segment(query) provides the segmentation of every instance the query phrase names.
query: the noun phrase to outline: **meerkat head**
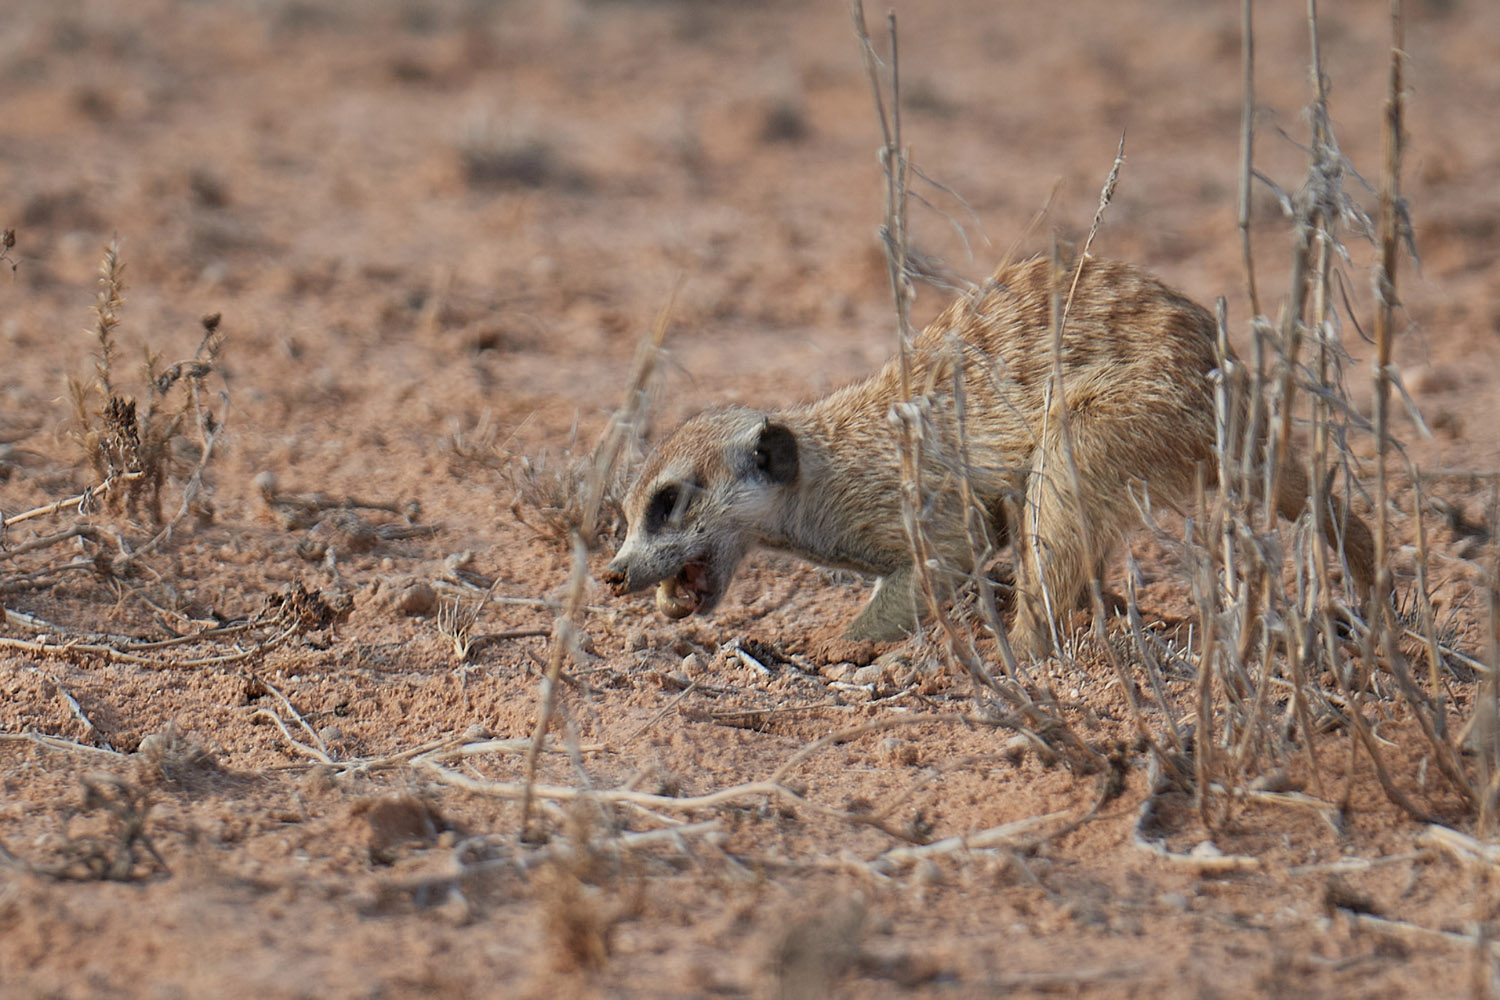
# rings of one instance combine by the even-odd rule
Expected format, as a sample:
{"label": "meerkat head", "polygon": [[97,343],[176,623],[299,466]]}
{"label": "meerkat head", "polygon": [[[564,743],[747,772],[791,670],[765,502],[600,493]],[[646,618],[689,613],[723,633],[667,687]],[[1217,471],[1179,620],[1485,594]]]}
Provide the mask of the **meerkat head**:
{"label": "meerkat head", "polygon": [[752,545],[776,534],[789,502],[788,495],[799,475],[798,443],[794,432],[771,415],[744,408],[714,410],[689,420],[655,449],[625,499],[628,535],[604,576],[617,594],[635,593],[656,584],[656,607],[672,619],[712,610],[720,602],[739,562]]}

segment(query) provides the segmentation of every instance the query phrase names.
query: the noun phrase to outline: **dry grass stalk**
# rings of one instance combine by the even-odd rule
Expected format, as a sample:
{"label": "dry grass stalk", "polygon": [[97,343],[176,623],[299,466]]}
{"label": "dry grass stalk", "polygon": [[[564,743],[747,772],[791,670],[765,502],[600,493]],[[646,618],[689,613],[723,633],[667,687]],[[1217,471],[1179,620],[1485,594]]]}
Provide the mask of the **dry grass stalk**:
{"label": "dry grass stalk", "polygon": [[[443,783],[478,794],[525,803],[539,800],[566,803],[585,801],[596,807],[625,806],[636,808],[657,823],[665,815],[692,814],[723,807],[737,806],[747,800],[779,799],[812,813],[862,827],[872,827],[907,843],[921,843],[926,839],[904,825],[873,812],[837,809],[807,797],[787,780],[791,773],[813,755],[827,747],[898,727],[934,724],[1013,729],[1044,744],[1016,718],[997,720],[991,717],[954,712],[887,717],[832,733],[800,749],[763,780],[738,784],[695,796],[676,796],[636,791],[628,787],[595,789],[566,785],[546,785],[531,781],[486,781],[439,765],[436,754],[415,758],[412,763]],[[528,755],[539,747],[535,739],[529,744]]]}
{"label": "dry grass stalk", "polygon": [[564,610],[557,620],[539,702],[539,711],[525,763],[525,777],[520,826],[522,840],[533,840],[530,824],[531,812],[538,762],[555,709],[563,662],[577,642],[578,620],[588,579],[587,550],[581,535],[575,534],[573,541],[573,563]]}
{"label": "dry grass stalk", "polygon": [[[1065,301],[1059,298],[1062,276],[1058,246],[1052,246],[1053,303],[1052,379],[1048,391],[1050,398],[1046,420],[1056,419],[1067,467],[1064,471],[1071,484],[1071,496],[1076,500],[1085,495],[1073,447],[1063,376],[1063,346],[1066,325],[1085,263],[1116,189],[1124,158],[1125,138],[1121,134],[1116,154],[1101,190],[1098,205],[1072,275]],[[1107,634],[1105,608],[1100,578],[1097,572],[1090,577],[1088,590],[1091,604],[1093,629],[1098,644],[1120,682],[1137,732],[1159,759],[1171,766],[1170,758],[1162,752],[1140,709],[1134,693],[1134,685]],[[1086,563],[1098,566],[1097,549],[1087,513],[1080,506],[1076,512]],[[1055,619],[1049,606],[1047,613],[1055,648],[1064,649],[1056,633]],[[1026,535],[1039,545],[1040,531],[1034,523]],[[1037,475],[1059,474],[1042,467]],[[1044,579],[1042,588],[1044,600],[1050,600]],[[1034,518],[1036,512],[1028,510],[1025,516]],[[1036,563],[1041,564],[1041,555],[1038,551]],[[1041,434],[1045,437],[1047,430],[1045,423]]]}
{"label": "dry grass stalk", "polygon": [[[1493,836],[1500,825],[1500,542],[1492,542],[1491,563],[1485,584],[1487,611],[1487,636],[1489,667],[1476,702],[1471,730],[1470,743],[1476,751],[1478,766],[1477,785],[1481,792],[1478,827],[1485,836]],[[1492,524],[1500,529],[1500,489],[1491,498]]]}
{"label": "dry grass stalk", "polygon": [[1039,828],[1066,820],[1070,814],[1064,810],[1025,818],[982,830],[967,833],[920,845],[891,848],[871,863],[880,872],[891,873],[925,859],[990,849],[1013,849],[1023,846],[1026,838]]}
{"label": "dry grass stalk", "polygon": [[[261,612],[246,622],[164,640],[142,641],[116,636],[61,628],[31,616],[5,610],[4,620],[34,634],[33,640],[0,636],[0,647],[39,656],[73,660],[86,656],[158,670],[218,667],[257,659],[295,636],[330,627],[347,615],[353,605],[309,592],[298,584],[268,595]],[[264,636],[249,647],[234,642],[231,652],[172,660],[143,653],[179,645],[234,638],[258,633]]]}
{"label": "dry grass stalk", "polygon": [[680,282],[680,280],[654,321],[649,338],[643,342],[638,350],[633,374],[624,404],[612,416],[610,424],[593,456],[591,473],[583,483],[580,532],[585,543],[592,544],[597,538],[600,509],[606,497],[606,486],[615,470],[622,450],[628,440],[641,438],[650,407],[650,386],[665,338]]}
{"label": "dry grass stalk", "polygon": [[[143,477],[144,472],[125,472],[115,476],[108,476],[97,485],[89,487],[79,494],[31,509],[6,518],[0,522],[0,532],[31,519],[49,516],[77,508],[81,514],[93,513],[99,500],[108,496],[118,485],[130,483]],[[11,548],[0,554],[0,558],[12,558],[24,552],[65,540],[65,536],[54,539],[34,540],[26,545]],[[77,537],[77,528],[63,534],[67,537]]]}
{"label": "dry grass stalk", "polygon": [[[912,385],[910,348],[915,335],[910,316],[914,273],[906,217],[909,178],[917,172],[902,141],[899,60],[895,16],[887,18],[889,46],[888,84],[882,82],[881,63],[867,30],[862,4],[856,0],[851,9],[854,29],[870,85],[883,139],[880,160],[885,181],[885,213],[881,233],[896,315],[900,401],[892,407],[890,418],[897,435],[901,467],[903,525],[912,547],[918,589],[929,617],[938,626],[949,663],[973,679],[978,689],[999,694],[1038,741],[1065,757],[1072,766],[1086,772],[1098,770],[1103,760],[1069,728],[1049,696],[1036,699],[1018,679],[1023,675],[995,609],[992,585],[982,575],[993,551],[983,512],[974,501],[965,416],[964,366],[957,356],[948,368],[953,374],[950,386]],[[922,514],[928,493],[922,480],[924,448],[931,446],[958,457],[950,471],[961,495],[974,570],[968,575],[937,562]],[[993,635],[1005,667],[1005,681],[998,680],[989,672],[969,630],[961,627],[945,609],[954,595],[954,582],[971,577],[979,596],[981,614]],[[925,394],[937,394],[951,388],[956,416],[955,440],[945,441],[927,415]]]}
{"label": "dry grass stalk", "polygon": [[[1202,497],[1183,556],[1191,570],[1200,630],[1196,787],[1202,820],[1212,827],[1218,812],[1208,807],[1213,788],[1223,788],[1223,808],[1243,799],[1245,781],[1268,753],[1275,759],[1286,755],[1285,726],[1270,719],[1272,688],[1291,688],[1291,710],[1313,782],[1321,788],[1314,716],[1333,716],[1348,726],[1349,752],[1368,755],[1387,798],[1417,818],[1428,814],[1398,784],[1364,715],[1389,683],[1415,719],[1446,782],[1464,799],[1477,803],[1475,789],[1449,740],[1437,672],[1443,657],[1427,594],[1425,565],[1418,568],[1417,633],[1425,637],[1432,692],[1422,691],[1396,641],[1403,634],[1390,607],[1391,581],[1386,556],[1392,537],[1384,467],[1392,446],[1387,424],[1396,258],[1399,241],[1407,238],[1397,179],[1400,155],[1400,4],[1392,5],[1393,44],[1379,250],[1375,433],[1380,467],[1376,490],[1378,580],[1373,594],[1353,594],[1343,603],[1332,580],[1339,552],[1327,542],[1347,514],[1330,489],[1336,474],[1352,485],[1347,426],[1366,427],[1347,402],[1341,373],[1348,362],[1337,340],[1337,267],[1350,258],[1339,237],[1343,228],[1367,238],[1374,227],[1343,187],[1352,172],[1333,135],[1319,48],[1316,2],[1308,7],[1312,128],[1306,182],[1291,205],[1294,240],[1290,283],[1275,341],[1260,313],[1249,245],[1248,185],[1253,171],[1253,48],[1249,3],[1243,7],[1245,100],[1242,120],[1240,218],[1255,358],[1250,367],[1234,364],[1227,350],[1227,324],[1220,308],[1220,377],[1215,394],[1218,428],[1214,447],[1220,493],[1212,505]],[[1311,414],[1314,465],[1309,512],[1286,542],[1280,537],[1273,505],[1256,508],[1277,491],[1297,413],[1305,407]],[[1327,672],[1336,679],[1341,698],[1324,691],[1316,680]],[[1278,644],[1284,652],[1289,681],[1276,677]],[[1427,559],[1418,499],[1418,559]],[[1356,660],[1347,653],[1346,633],[1351,631],[1361,647]],[[1274,371],[1267,375],[1265,345],[1276,349]],[[1310,338],[1313,357],[1302,360]],[[1280,586],[1290,572],[1291,592]]]}
{"label": "dry grass stalk", "polygon": [[1251,242],[1251,207],[1255,104],[1254,95],[1254,39],[1252,14],[1253,0],[1241,0],[1242,26],[1242,91],[1240,153],[1238,181],[1237,224],[1241,234],[1241,245],[1247,295],[1253,317],[1259,317],[1261,311],[1255,275]]}
{"label": "dry grass stalk", "polygon": [[[632,377],[620,408],[614,412],[593,451],[586,455],[575,454],[572,444],[557,456],[522,457],[511,469],[511,480],[515,493],[510,510],[517,519],[540,533],[564,541],[577,532],[589,548],[606,535],[617,539],[625,524],[621,501],[629,482],[629,467],[639,459],[639,445],[647,431],[658,364],[680,284],[680,279],[637,350]],[[527,518],[527,510],[535,511],[540,523],[532,524]],[[576,441],[576,425],[571,439]]]}
{"label": "dry grass stalk", "polygon": [[[148,349],[143,373],[144,399],[125,393],[119,384],[117,332],[124,303],[124,265],[118,237],[105,248],[95,305],[93,334],[97,342],[94,378],[87,382],[70,378],[69,387],[74,409],[73,437],[101,480],[137,473],[123,493],[126,510],[133,515],[144,508],[160,533],[142,547],[148,551],[165,541],[199,496],[203,472],[212,455],[222,419],[205,400],[205,382],[216,370],[217,358],[226,337],[217,313],[202,318],[203,336],[193,358],[163,368],[160,357]],[[183,480],[180,507],[169,523],[163,518],[162,490],[180,469],[185,444],[179,440],[186,425],[197,430],[197,456]]]}
{"label": "dry grass stalk", "polygon": [[[224,335],[218,314],[203,317],[201,342],[192,358],[163,368],[159,357],[147,351],[142,399],[123,393],[117,370],[118,348],[116,336],[124,303],[124,266],[117,239],[105,248],[95,305],[92,332],[97,344],[93,377],[87,380],[69,379],[74,418],[69,433],[93,469],[98,482],[78,493],[4,518],[0,525],[0,544],[10,541],[5,534],[25,522],[72,512],[87,520],[52,534],[27,539],[0,551],[0,561],[11,564],[0,576],[0,592],[45,588],[71,572],[89,572],[112,583],[138,570],[150,554],[169,541],[175,528],[193,511],[211,517],[211,509],[200,500],[206,469],[213,456],[228,398],[221,392],[216,404],[209,401],[208,381],[215,373]],[[72,539],[82,539],[85,555],[58,561],[55,548]],[[164,517],[162,503],[168,485],[180,491],[177,508],[170,518]],[[103,507],[127,512],[125,522],[112,527],[99,517]],[[145,511],[155,532],[142,538],[136,530],[133,515]],[[188,427],[196,432],[196,442],[190,445],[184,438]]]}

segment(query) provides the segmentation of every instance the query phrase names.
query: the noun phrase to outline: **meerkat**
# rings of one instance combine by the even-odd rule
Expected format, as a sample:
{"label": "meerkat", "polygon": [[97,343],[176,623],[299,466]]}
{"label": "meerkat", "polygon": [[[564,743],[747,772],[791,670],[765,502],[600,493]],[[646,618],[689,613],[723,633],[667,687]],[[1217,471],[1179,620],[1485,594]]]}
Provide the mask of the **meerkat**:
{"label": "meerkat", "polygon": [[[1207,310],[1129,264],[1085,258],[1066,317],[1059,365],[1071,459],[1069,463],[1054,376],[1054,292],[1059,286],[1051,260],[1036,258],[1000,267],[980,289],[957,299],[913,341],[908,356],[909,381],[928,427],[921,452],[922,516],[936,560],[968,572],[976,556],[956,478],[961,468],[952,368],[961,357],[965,392],[964,442],[973,500],[984,512],[994,545],[1009,543],[1020,569],[1010,641],[1020,655],[1044,656],[1052,648],[1048,616],[1074,609],[1111,550],[1141,521],[1142,503],[1191,505],[1199,475],[1214,475],[1216,323]],[[892,405],[904,401],[897,358],[870,377],[811,403],[773,412],[737,406],[710,410],[688,420],[654,449],[624,501],[628,533],[604,577],[619,595],[657,586],[656,606],[673,619],[714,610],[746,552],[756,545],[795,553],[817,564],[878,576],[872,597],[844,634],[850,640],[894,641],[919,628],[923,603],[903,515],[899,431],[892,419]],[[1375,562],[1370,530],[1339,501],[1322,521],[1361,593],[1368,594]],[[1294,454],[1277,476],[1276,510],[1289,520],[1300,516],[1308,501],[1308,477]]]}

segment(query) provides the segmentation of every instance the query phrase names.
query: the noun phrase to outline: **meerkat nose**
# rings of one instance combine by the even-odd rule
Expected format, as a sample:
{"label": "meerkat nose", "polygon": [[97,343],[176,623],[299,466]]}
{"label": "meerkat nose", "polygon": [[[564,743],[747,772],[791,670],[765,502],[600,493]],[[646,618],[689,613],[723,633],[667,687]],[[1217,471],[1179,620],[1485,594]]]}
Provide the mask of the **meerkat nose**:
{"label": "meerkat nose", "polygon": [[617,592],[622,592],[628,581],[628,568],[622,564],[620,558],[616,558],[608,564],[602,573],[603,581]]}

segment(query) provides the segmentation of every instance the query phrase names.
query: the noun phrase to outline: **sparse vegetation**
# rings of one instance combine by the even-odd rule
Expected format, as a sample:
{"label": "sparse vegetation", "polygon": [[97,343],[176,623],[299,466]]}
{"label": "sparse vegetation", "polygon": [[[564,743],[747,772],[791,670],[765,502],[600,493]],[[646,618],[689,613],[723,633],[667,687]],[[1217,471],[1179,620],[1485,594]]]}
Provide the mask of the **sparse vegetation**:
{"label": "sparse vegetation", "polygon": [[[852,996],[1500,993],[1494,830],[1500,809],[1500,560],[1489,402],[1490,232],[1500,211],[1481,174],[1490,146],[1457,102],[1423,121],[1423,149],[1403,150],[1404,101],[1437,102],[1491,86],[1477,41],[1500,31],[1500,9],[1451,3],[1411,47],[1362,9],[1252,26],[1208,7],[1189,18],[1088,0],[1061,21],[1042,4],[1021,19],[974,0],[903,22],[852,39],[842,11],[811,5],[401,3],[397,6],[163,4],[58,13],[25,0],[0,23],[7,58],[0,204],[23,228],[0,231],[0,509],[0,962],[7,990],[33,995],[218,990],[229,1000],[309,995]],[[919,406],[901,407],[907,518],[932,623],[907,643],[836,639],[866,588],[774,553],[753,559],[713,619],[668,620],[596,582],[622,532],[624,490],[662,424],[714,402],[790,402],[841,384],[889,347],[903,350],[933,302],[981,288],[962,273],[994,264],[979,216],[1020,253],[1052,257],[1053,331],[1067,331],[1076,265],[1086,253],[1130,259],[1207,299],[1222,285],[1218,440],[1201,489],[1177,510],[1138,490],[1147,527],[1055,625],[1055,655],[1033,661],[1007,645],[1029,566],[972,503],[964,379],[906,389],[951,394],[960,413],[944,477],[916,475],[935,430]],[[974,572],[933,558],[922,511],[938,489],[964,498]],[[1379,530],[1383,563],[1366,593],[1343,567],[1337,527],[1351,511]],[[1265,504],[1289,442],[1313,466],[1306,510],[1288,521]],[[267,236],[200,255],[203,219],[229,219]],[[117,224],[132,240],[107,247],[87,333],[76,333],[97,246]],[[1079,234],[1073,250],[1024,223],[1062,173],[1047,225]],[[1291,81],[1306,78],[1307,122],[1276,135]],[[506,109],[454,140],[453,107]],[[1435,296],[1406,277],[1418,232]],[[762,81],[793,72],[795,99],[768,101]],[[1245,108],[1237,179],[1225,120]],[[1405,328],[1407,298],[1430,332],[1421,351]],[[1438,39],[1446,62],[1404,73]],[[1392,52],[1372,108],[1369,66]],[[1224,72],[1243,34],[1244,85]]]}

